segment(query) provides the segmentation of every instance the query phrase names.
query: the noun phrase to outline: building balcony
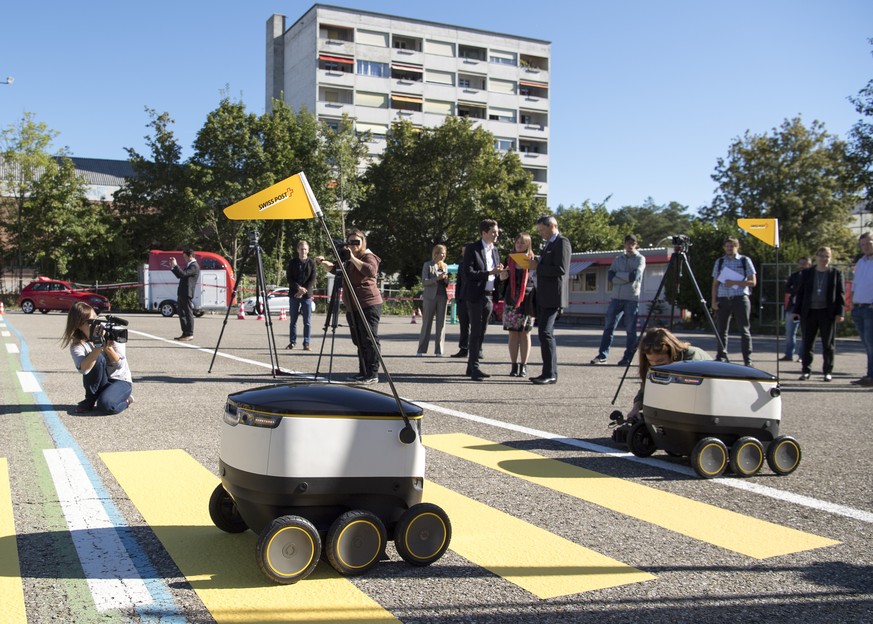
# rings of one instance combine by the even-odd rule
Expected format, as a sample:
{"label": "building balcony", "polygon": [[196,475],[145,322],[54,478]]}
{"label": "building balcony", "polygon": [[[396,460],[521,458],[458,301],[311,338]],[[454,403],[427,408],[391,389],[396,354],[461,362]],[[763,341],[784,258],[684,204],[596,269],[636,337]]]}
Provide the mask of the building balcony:
{"label": "building balcony", "polygon": [[352,57],[355,51],[355,46],[354,42],[348,41],[344,41],[333,39],[320,39],[318,41],[318,51],[329,54],[331,53],[340,54]]}
{"label": "building balcony", "polygon": [[354,87],[355,83],[355,75],[351,73],[328,70],[318,70],[317,80],[319,85],[326,84],[350,88]]}

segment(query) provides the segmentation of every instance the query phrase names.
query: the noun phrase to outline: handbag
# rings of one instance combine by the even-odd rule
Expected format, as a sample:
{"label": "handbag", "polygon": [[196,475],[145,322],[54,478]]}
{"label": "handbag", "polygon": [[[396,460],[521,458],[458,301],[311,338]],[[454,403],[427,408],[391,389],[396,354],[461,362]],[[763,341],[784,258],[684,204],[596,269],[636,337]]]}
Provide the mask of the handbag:
{"label": "handbag", "polygon": [[536,316],[536,288],[535,288],[527,295],[526,295],[522,303],[523,310],[524,314],[532,317]]}

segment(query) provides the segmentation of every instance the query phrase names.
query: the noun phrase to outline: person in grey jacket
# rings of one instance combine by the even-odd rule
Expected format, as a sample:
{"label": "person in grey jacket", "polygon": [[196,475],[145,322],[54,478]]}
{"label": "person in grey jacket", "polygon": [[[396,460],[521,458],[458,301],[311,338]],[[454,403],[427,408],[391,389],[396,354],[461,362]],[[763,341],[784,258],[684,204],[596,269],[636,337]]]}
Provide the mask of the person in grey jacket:
{"label": "person in grey jacket", "polygon": [[641,284],[646,264],[645,259],[637,249],[637,237],[633,234],[628,234],[624,241],[625,252],[614,259],[608,274],[608,278],[613,287],[611,300],[607,308],[605,327],[597,356],[591,360],[591,364],[606,364],[616,328],[623,318],[626,334],[626,345],[623,357],[618,363],[619,366],[626,366],[633,360],[637,342],[636,326],[638,318],[639,301]]}
{"label": "person in grey jacket", "polygon": [[441,358],[444,352],[444,336],[446,312],[448,301],[447,293],[448,275],[448,267],[445,261],[447,251],[445,245],[437,244],[432,251],[432,260],[424,263],[422,269],[423,296],[422,294],[423,309],[422,324],[417,355],[422,356],[426,355],[430,341],[431,333],[431,327],[435,317],[436,321],[435,336],[435,355]]}

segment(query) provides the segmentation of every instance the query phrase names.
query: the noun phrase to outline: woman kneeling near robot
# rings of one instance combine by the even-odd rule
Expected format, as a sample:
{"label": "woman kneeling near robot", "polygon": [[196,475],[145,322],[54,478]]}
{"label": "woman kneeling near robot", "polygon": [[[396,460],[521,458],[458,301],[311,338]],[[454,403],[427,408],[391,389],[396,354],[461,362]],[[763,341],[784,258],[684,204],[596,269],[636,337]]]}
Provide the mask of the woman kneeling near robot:
{"label": "woman kneeling near robot", "polygon": [[85,302],[78,302],[69,311],[65,330],[62,339],[62,347],[69,349],[77,370],[82,374],[86,398],[77,405],[76,413],[88,412],[95,409],[110,413],[121,413],[132,403],[132,378],[125,354],[125,345],[111,340],[102,341],[102,327],[97,327],[92,341],[91,321],[97,319],[97,312]]}
{"label": "woman kneeling near robot", "polygon": [[638,419],[643,405],[643,398],[647,374],[651,366],[658,366],[680,361],[703,360],[712,360],[711,356],[701,349],[679,339],[666,328],[653,328],[647,330],[641,338],[638,346],[639,360],[639,375],[641,379],[640,389],[634,399],[633,406],[626,416],[627,421],[632,422]]}

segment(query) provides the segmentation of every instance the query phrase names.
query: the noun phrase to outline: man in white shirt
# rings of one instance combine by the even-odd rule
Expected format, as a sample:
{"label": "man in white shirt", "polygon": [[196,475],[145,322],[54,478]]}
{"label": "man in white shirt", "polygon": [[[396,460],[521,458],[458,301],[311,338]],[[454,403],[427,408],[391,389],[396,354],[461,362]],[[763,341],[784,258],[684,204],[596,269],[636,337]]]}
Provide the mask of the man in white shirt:
{"label": "man in white shirt", "polygon": [[855,264],[852,288],[852,317],[862,343],[866,351],[867,360],[865,376],[851,383],[865,387],[873,387],[873,232],[868,231],[861,235],[858,242],[862,255]]}

